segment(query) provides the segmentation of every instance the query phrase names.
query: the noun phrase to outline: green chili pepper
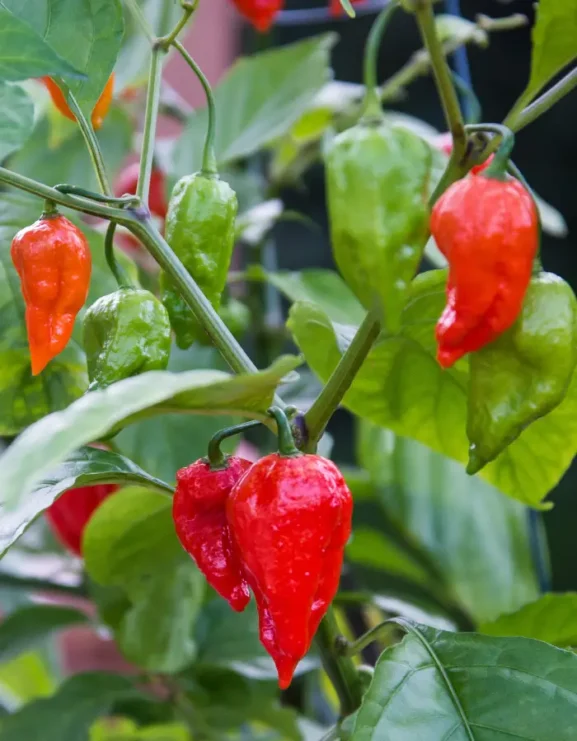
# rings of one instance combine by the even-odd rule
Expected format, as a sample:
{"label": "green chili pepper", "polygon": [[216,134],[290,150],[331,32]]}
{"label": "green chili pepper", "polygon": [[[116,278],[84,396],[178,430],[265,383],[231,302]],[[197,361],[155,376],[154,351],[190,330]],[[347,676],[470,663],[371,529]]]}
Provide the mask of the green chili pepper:
{"label": "green chili pepper", "polygon": [[427,203],[432,156],[429,146],[417,136],[407,130],[391,127],[379,117],[363,120],[356,126],[338,135],[329,146],[326,158],[328,205],[333,254],[341,274],[366,308],[381,307],[385,326],[392,332],[398,331],[402,311],[410,284],[420,263],[428,232],[429,213]]}
{"label": "green chili pepper", "polygon": [[[234,245],[235,221],[238,206],[236,195],[229,185],[214,174],[195,173],[180,180],[175,187],[170,200],[166,223],[166,238],[171,247],[216,310],[218,310],[225,285]],[[206,335],[189,307],[180,296],[164,273],[161,277],[161,292],[162,300],[168,311],[178,346],[184,350],[195,341],[206,341]]]}
{"label": "green chili pepper", "polygon": [[471,475],[478,471],[521,434],[528,425],[553,410],[564,399],[577,362],[577,301],[571,287],[557,275],[542,273],[532,279],[526,294],[521,313],[513,326],[494,341],[480,350],[470,354],[470,375],[467,432],[470,443],[468,471]]}
{"label": "green chili pepper", "polygon": [[113,293],[102,297],[95,302],[86,313],[83,326],[84,340],[91,390],[105,387],[117,381],[151,370],[162,370],[167,367],[171,344],[171,331],[168,313],[160,301],[150,292],[142,289],[122,288]]}

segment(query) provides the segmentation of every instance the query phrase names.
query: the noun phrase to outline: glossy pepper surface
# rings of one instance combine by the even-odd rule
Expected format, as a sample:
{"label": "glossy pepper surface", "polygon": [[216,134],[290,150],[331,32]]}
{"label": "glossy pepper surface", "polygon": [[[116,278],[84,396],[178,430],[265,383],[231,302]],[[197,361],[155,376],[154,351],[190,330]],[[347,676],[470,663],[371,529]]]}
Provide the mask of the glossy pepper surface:
{"label": "glossy pepper surface", "polygon": [[97,485],[70,489],[63,494],[46,510],[45,515],[53,532],[60,542],[76,555],[81,556],[81,548],[83,533],[89,521],[96,510],[104,500],[117,491],[119,487],[113,484]]}
{"label": "glossy pepper surface", "polygon": [[148,371],[166,369],[169,360],[171,343],[171,329],[168,314],[162,303],[149,291],[131,288],[122,288],[97,300],[85,314],[83,326],[84,349],[87,357],[88,371],[91,389],[103,388],[117,381]]}
{"label": "glossy pepper surface", "polygon": [[[115,77],[112,73],[102,92],[100,97],[94,107],[91,118],[93,128],[97,130],[101,127],[108,112],[113,98]],[[69,107],[64,94],[56,82],[49,77],[43,77],[42,81],[48,90],[52,100],[57,109],[67,118],[76,122],[76,117]]]}
{"label": "glossy pepper surface", "polygon": [[[238,206],[236,195],[229,185],[217,176],[196,173],[180,180],[175,187],[170,200],[166,223],[166,238],[169,244],[215,309],[219,309],[231,260],[235,236],[235,222]],[[186,350],[195,340],[202,339],[206,336],[191,310],[174,288],[165,274],[161,274],[161,292],[162,300],[168,311],[178,346]]]}
{"label": "glossy pepper surface", "polygon": [[259,616],[260,639],[276,664],[281,689],[288,687],[297,664],[307,652],[320,622],[337,592],[343,559],[343,551],[351,531],[352,497],[340,472],[332,462],[315,455],[297,455],[290,457],[272,453],[256,462],[233,489],[227,503],[227,515],[233,537],[242,559],[246,579],[255,595]]}
{"label": "glossy pepper surface", "polygon": [[571,287],[557,275],[542,273],[532,278],[526,293],[521,312],[514,324],[494,341],[470,356],[470,373],[468,407],[467,432],[470,443],[468,473],[474,473],[496,457],[503,449],[520,435],[526,427],[558,406],[565,397],[577,363],[577,301]]}
{"label": "glossy pepper surface", "polygon": [[177,472],[177,484],[173,502],[173,518],[177,535],[185,550],[191,555],[211,586],[237,611],[242,611],[251,599],[239,555],[233,547],[226,515],[226,503],[233,487],[252,465],[249,461],[239,457],[228,457],[224,468],[212,469],[208,461],[202,459]]}
{"label": "glossy pepper surface", "polygon": [[44,215],[36,222],[17,233],[12,242],[11,257],[19,276],[26,307],[25,317],[32,364],[32,374],[37,375],[44,369],[48,362],[64,349],[71,337],[76,316],[85,302],[88,293],[91,271],[91,255],[87,240],[79,229],[62,215]]}
{"label": "glossy pepper surface", "polygon": [[419,265],[428,233],[429,210],[427,205],[432,152],[424,141],[405,129],[393,128],[378,118],[365,121],[337,136],[328,147],[325,160],[332,249],[339,271],[364,306],[370,310],[377,304],[382,310],[384,323],[389,331],[398,331],[400,318],[409,287]]}
{"label": "glossy pepper surface", "polygon": [[448,261],[447,305],[436,327],[439,363],[447,369],[466,353],[478,350],[495,339],[513,324],[519,314],[531,276],[533,264],[538,248],[538,215],[532,197],[520,182],[507,176],[502,179],[494,178],[485,172],[458,181],[449,187],[434,206],[431,221],[431,232],[439,249]]}
{"label": "glossy pepper surface", "polygon": [[232,0],[240,13],[260,32],[265,32],[269,30],[277,14],[284,6],[284,0]]}

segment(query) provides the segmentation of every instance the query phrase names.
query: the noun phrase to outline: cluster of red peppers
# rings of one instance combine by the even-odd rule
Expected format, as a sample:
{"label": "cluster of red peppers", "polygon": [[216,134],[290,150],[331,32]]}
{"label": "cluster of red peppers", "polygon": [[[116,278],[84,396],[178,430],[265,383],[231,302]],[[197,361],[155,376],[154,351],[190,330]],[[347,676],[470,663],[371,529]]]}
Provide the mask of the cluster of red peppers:
{"label": "cluster of red peppers", "polygon": [[[276,16],[283,8],[285,4],[285,0],[232,0],[240,13],[260,32],[264,32],[268,31],[273,23]],[[340,0],[329,0],[329,9],[332,16],[337,17],[344,12]],[[362,3],[364,0],[351,0],[351,4]]]}
{"label": "cluster of red peppers", "polygon": [[276,420],[279,433],[279,452],[263,457],[255,463],[236,457],[197,461],[178,472],[173,511],[176,532],[185,550],[192,556],[212,587],[238,612],[248,605],[251,589],[257,604],[261,642],[276,664],[281,689],[288,687],[298,663],[307,652],[320,622],[337,592],[342,567],[344,547],[351,533],[352,497],[341,473],[332,462],[319,456],[300,453],[295,446],[287,416],[275,406],[270,410]]}

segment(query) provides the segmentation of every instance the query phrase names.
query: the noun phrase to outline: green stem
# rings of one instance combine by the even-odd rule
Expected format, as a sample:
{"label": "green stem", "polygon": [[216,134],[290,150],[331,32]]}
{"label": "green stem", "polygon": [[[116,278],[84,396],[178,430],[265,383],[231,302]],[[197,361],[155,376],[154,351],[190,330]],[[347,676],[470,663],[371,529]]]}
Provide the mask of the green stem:
{"label": "green stem", "polygon": [[273,417],[277,425],[278,445],[278,449],[281,456],[286,457],[296,457],[302,455],[296,446],[293,435],[290,423],[284,410],[276,406],[272,406],[268,411],[269,416]]}
{"label": "green stem", "polygon": [[505,119],[503,123],[513,131],[519,131],[523,128],[531,123],[552,107],[556,103],[577,87],[577,67],[566,75],[557,83],[528,106],[519,111],[514,108]]}
{"label": "green stem", "polygon": [[183,58],[191,68],[199,80],[204,90],[206,96],[208,108],[208,124],[206,137],[203,151],[202,172],[209,175],[217,173],[216,158],[214,145],[216,125],[216,108],[215,101],[212,89],[206,77],[198,65],[179,41],[174,41],[173,45],[179,52]]}
{"label": "green stem", "polygon": [[305,415],[305,421],[308,437],[306,448],[308,452],[313,452],[330,418],[339,405],[350,386],[378,336],[380,331],[380,322],[376,312],[369,312],[354,337],[351,343],[319,395]]}
{"label": "green stem", "polygon": [[92,126],[87,120],[74,97],[67,86],[65,86],[67,101],[69,107],[76,119],[89,152],[101,191],[106,195],[111,196],[113,195],[100,148],[96,135]]}
{"label": "green stem", "polygon": [[216,433],[211,439],[208,444],[207,456],[211,470],[218,470],[226,467],[227,456],[223,454],[220,447],[223,441],[233,436],[240,434],[245,431],[253,428],[262,424],[260,421],[251,421],[225,428]]}
{"label": "green stem", "polygon": [[173,44],[181,32],[185,27],[193,14],[197,8],[199,0],[194,0],[190,2],[183,1],[181,4],[184,12],[181,18],[169,34],[159,39],[158,43],[162,44],[166,50]]}
{"label": "green stem", "polygon": [[482,108],[479,100],[472,88],[460,77],[454,72],[452,72],[452,79],[457,90],[468,100],[470,109],[469,116],[467,120],[467,125],[475,125],[481,120]]}
{"label": "green stem", "polygon": [[364,57],[364,82],[366,90],[365,96],[364,115],[372,116],[381,114],[381,108],[380,97],[378,91],[378,77],[377,73],[378,57],[379,50],[381,46],[383,35],[394,13],[398,7],[396,0],[391,0],[379,14],[372,25],[365,48]]}
{"label": "green stem", "polygon": [[368,631],[353,642],[342,642],[338,644],[344,656],[353,656],[361,652],[373,642],[382,641],[390,637],[392,630],[389,620],[386,620]]}
{"label": "green stem", "polygon": [[356,667],[350,657],[339,655],[337,648],[339,644],[340,634],[333,609],[331,606],[320,624],[315,639],[320,652],[323,667],[335,689],[339,698],[341,713],[341,717],[349,715],[357,710],[362,700],[362,687]]}
{"label": "green stem", "polygon": [[137,189],[137,194],[143,204],[148,206],[150,183],[153,165],[154,153],[154,145],[156,134],[163,66],[163,59],[165,52],[164,47],[159,44],[155,44],[152,49],[151,55],[143,136],[139,175]]}
{"label": "green stem", "polygon": [[120,289],[127,288],[134,288],[134,285],[123,268],[118,262],[114,253],[114,236],[117,224],[111,220],[106,233],[104,247],[106,261]]}
{"label": "green stem", "polygon": [[137,196],[128,194],[118,198],[116,197],[103,195],[77,186],[66,184],[58,184],[53,187],[62,193],[75,195],[94,200],[99,202],[122,207],[127,206],[131,206],[135,207],[139,205],[140,200]]}
{"label": "green stem", "polygon": [[462,158],[465,152],[467,141],[458,98],[452,79],[450,70],[445,58],[445,53],[437,33],[434,14],[431,0],[416,0],[414,12],[424,44],[430,56],[433,71],[448,127],[453,137],[453,148],[458,158]]}

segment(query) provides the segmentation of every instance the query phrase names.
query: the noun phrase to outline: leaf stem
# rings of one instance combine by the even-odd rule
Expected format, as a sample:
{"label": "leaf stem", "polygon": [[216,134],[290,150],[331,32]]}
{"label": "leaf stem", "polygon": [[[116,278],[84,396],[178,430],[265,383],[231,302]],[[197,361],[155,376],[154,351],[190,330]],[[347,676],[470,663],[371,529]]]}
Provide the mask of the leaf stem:
{"label": "leaf stem", "polygon": [[462,158],[465,152],[467,143],[463,120],[457,95],[446,59],[444,50],[437,33],[434,14],[431,0],[414,0],[414,12],[424,44],[429,54],[436,83],[447,123],[448,129],[451,133],[453,138],[453,148],[458,158]]}
{"label": "leaf stem", "polygon": [[369,312],[366,316],[346,351],[319,395],[305,415],[307,438],[306,450],[310,452],[315,450],[318,441],[322,435],[326,425],[352,383],[356,374],[362,365],[380,332],[380,322],[376,312]]}
{"label": "leaf stem", "polygon": [[106,262],[116,281],[119,288],[134,288],[132,282],[122,267],[118,262],[114,253],[114,236],[117,224],[113,221],[110,221],[105,238],[104,249]]}
{"label": "leaf stem", "polygon": [[354,641],[350,642],[343,639],[338,644],[339,649],[344,656],[353,656],[361,652],[372,643],[379,641],[383,642],[383,639],[388,639],[393,630],[391,626],[390,620],[386,620],[371,629]]}
{"label": "leaf stem", "polygon": [[354,663],[349,656],[338,655],[338,646],[342,639],[337,624],[334,610],[331,606],[320,624],[315,639],[320,652],[323,667],[335,689],[339,698],[342,717],[352,714],[360,705],[362,700],[362,685]]}
{"label": "leaf stem", "polygon": [[69,107],[76,119],[88,150],[101,191],[108,196],[112,196],[112,191],[106,170],[99,144],[93,128],[84,115],[74,96],[66,85],[67,101]]}
{"label": "leaf stem", "polygon": [[366,88],[364,110],[365,115],[381,114],[381,106],[378,88],[377,65],[379,51],[382,43],[383,35],[394,13],[398,7],[396,0],[390,0],[377,17],[371,27],[365,48],[364,55],[364,84]]}
{"label": "leaf stem", "polygon": [[503,123],[513,131],[519,131],[523,128],[531,123],[552,107],[556,103],[577,87],[577,68],[572,70],[542,95],[520,111],[512,110],[506,118]]}
{"label": "leaf stem", "polygon": [[216,126],[216,106],[213,91],[206,77],[199,66],[180,42],[176,40],[172,43],[196,75],[202,86],[206,95],[208,110],[208,121],[207,132],[203,151],[202,172],[209,175],[217,173],[216,157],[214,145]]}
{"label": "leaf stem", "polygon": [[148,205],[150,184],[154,155],[154,145],[156,133],[163,67],[163,60],[165,53],[165,49],[161,44],[155,43],[151,51],[150,70],[148,84],[142,146],[139,175],[137,189],[137,193],[143,204]]}

